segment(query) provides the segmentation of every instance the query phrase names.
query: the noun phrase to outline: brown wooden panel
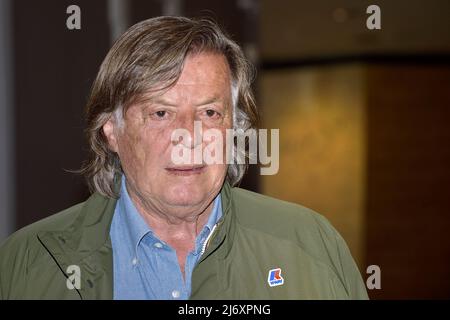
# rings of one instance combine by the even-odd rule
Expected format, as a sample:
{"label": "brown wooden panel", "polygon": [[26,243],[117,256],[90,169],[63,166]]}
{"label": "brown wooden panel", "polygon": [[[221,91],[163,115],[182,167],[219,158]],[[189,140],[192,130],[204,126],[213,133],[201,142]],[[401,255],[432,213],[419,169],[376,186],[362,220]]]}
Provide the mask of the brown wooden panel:
{"label": "brown wooden panel", "polygon": [[450,131],[448,127],[450,119],[450,69],[449,65],[423,66],[370,66],[368,73],[368,152],[367,245],[367,264],[378,264],[382,269],[382,290],[370,292],[373,298],[450,298],[450,147]]}

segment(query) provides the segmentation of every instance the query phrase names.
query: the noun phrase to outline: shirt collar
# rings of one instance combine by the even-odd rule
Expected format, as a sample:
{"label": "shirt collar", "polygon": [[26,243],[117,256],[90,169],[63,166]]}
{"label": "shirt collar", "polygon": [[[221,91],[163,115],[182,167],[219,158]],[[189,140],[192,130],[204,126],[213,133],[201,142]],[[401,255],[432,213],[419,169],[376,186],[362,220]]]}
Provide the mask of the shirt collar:
{"label": "shirt collar", "polygon": [[148,233],[153,234],[152,230],[150,228],[141,215],[140,215],[130,197],[127,191],[126,184],[126,180],[124,174],[122,177],[121,184],[120,197],[117,205],[119,206],[123,221],[125,220],[124,226],[128,233],[130,237],[132,244],[136,249],[143,237]]}
{"label": "shirt collar", "polygon": [[[133,245],[136,251],[142,239],[148,235],[148,236],[152,242],[161,242],[156,236],[140,214],[139,213],[129,195],[126,186],[126,179],[123,174],[121,183],[120,198],[118,199],[117,206],[119,206],[122,217],[125,221],[124,225],[128,232]],[[213,208],[209,217],[205,225],[202,230],[198,235],[196,241],[196,252],[201,245],[201,244],[209,234],[215,225],[222,217],[222,207],[221,194],[219,193],[214,200]]]}

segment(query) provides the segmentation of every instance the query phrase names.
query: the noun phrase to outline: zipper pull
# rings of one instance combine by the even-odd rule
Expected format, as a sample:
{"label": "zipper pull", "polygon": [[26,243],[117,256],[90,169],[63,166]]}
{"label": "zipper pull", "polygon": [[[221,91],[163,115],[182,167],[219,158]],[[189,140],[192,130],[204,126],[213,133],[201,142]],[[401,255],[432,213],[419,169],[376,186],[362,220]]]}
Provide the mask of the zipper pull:
{"label": "zipper pull", "polygon": [[216,223],[213,227],[210,233],[206,239],[205,240],[203,244],[202,249],[200,255],[201,256],[203,255],[206,250],[206,249],[213,234],[218,224]]}

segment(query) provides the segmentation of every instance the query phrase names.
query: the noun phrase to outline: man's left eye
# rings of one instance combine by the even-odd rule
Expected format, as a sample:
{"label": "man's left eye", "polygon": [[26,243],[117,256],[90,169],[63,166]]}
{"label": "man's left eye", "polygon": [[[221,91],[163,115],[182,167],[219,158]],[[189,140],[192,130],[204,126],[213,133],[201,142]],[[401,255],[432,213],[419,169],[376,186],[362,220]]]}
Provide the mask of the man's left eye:
{"label": "man's left eye", "polygon": [[155,114],[158,116],[156,117],[162,118],[168,113],[165,111],[157,111]]}
{"label": "man's left eye", "polygon": [[214,110],[210,109],[209,109],[207,110],[206,111],[206,115],[209,117],[216,117],[220,115],[219,113]]}

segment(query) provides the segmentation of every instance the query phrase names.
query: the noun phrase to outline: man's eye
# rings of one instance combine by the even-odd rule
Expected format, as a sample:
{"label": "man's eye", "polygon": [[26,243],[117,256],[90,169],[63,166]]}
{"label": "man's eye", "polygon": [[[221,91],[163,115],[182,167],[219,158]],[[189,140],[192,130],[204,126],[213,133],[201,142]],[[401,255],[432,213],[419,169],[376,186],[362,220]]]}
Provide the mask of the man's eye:
{"label": "man's eye", "polygon": [[216,117],[220,115],[219,113],[214,110],[210,109],[206,110],[206,115],[211,118],[214,117]]}
{"label": "man's eye", "polygon": [[160,118],[164,118],[167,113],[166,111],[158,111],[154,113],[156,114],[156,116]]}
{"label": "man's eye", "polygon": [[155,120],[156,121],[169,120],[170,116],[170,112],[169,112],[166,110],[158,110],[160,111],[156,111],[150,114],[151,119]]}

